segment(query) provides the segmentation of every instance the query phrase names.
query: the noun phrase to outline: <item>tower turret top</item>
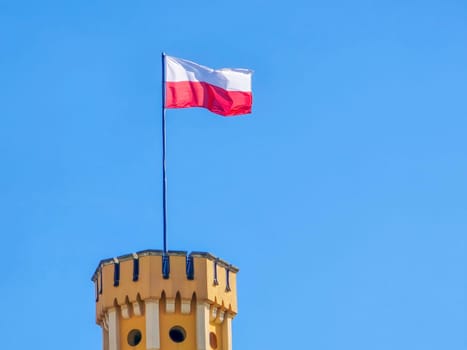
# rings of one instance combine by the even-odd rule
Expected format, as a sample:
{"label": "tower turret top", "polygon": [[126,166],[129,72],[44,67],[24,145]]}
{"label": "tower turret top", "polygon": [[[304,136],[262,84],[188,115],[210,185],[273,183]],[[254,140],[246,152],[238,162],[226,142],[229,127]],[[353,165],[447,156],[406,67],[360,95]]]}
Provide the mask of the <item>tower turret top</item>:
{"label": "tower turret top", "polygon": [[147,300],[158,300],[163,298],[167,300],[190,300],[194,297],[199,301],[203,301],[232,315],[237,314],[236,275],[239,269],[223,260],[205,252],[193,252],[189,254],[184,251],[169,251],[165,257],[162,250],[145,250],[139,252],[101,260],[91,279],[95,283],[96,299],[96,323],[101,324],[107,310],[117,306],[122,307]]}

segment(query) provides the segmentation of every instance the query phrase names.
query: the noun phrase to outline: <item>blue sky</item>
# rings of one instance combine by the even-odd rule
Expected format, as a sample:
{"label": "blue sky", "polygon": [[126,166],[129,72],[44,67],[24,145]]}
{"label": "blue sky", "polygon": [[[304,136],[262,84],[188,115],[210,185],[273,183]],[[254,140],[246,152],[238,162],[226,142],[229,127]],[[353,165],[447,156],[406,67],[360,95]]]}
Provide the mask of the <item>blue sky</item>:
{"label": "blue sky", "polygon": [[467,64],[467,3],[453,0],[397,1],[275,1],[241,0],[226,2],[200,1],[17,1],[0,2],[0,223],[3,269],[0,286],[4,317],[0,318],[3,349],[62,349],[66,340],[68,350],[101,349],[100,330],[94,323],[94,292],[90,277],[100,259],[162,246],[160,109],[161,101],[160,51],[213,67],[241,67],[254,69],[254,107],[251,116],[224,119],[201,109],[168,110],[168,212],[170,249],[208,251],[239,266],[239,314],[234,321],[234,349],[406,350],[467,350],[467,150]]}

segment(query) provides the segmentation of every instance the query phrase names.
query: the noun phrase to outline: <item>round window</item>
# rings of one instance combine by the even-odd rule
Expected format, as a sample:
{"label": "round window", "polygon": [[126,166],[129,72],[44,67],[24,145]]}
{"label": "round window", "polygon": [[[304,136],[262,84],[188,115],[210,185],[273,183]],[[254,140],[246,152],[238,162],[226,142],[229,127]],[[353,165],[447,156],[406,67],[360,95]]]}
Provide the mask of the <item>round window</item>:
{"label": "round window", "polygon": [[214,332],[210,332],[209,337],[210,344],[211,348],[216,349],[217,349],[218,344],[217,343],[217,337],[215,333]]}
{"label": "round window", "polygon": [[184,329],[182,327],[178,326],[175,326],[170,329],[169,334],[171,340],[177,343],[180,343],[184,341],[186,337],[186,333]]}
{"label": "round window", "polygon": [[132,329],[128,334],[127,341],[130,346],[136,346],[140,343],[142,339],[142,335],[140,330],[136,329]]}

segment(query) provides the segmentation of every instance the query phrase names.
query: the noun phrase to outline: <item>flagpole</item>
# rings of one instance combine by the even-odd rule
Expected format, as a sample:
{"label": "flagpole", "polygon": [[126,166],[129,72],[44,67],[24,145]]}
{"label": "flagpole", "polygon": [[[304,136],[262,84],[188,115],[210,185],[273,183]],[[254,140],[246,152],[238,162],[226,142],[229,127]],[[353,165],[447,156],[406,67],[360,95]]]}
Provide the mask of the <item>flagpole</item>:
{"label": "flagpole", "polygon": [[165,54],[163,51],[161,55],[162,63],[162,150],[163,184],[163,233],[163,248],[164,256],[168,255],[167,254],[167,193],[166,195],[167,189],[166,166],[166,113],[165,102],[166,92],[165,83],[166,77],[165,66]]}

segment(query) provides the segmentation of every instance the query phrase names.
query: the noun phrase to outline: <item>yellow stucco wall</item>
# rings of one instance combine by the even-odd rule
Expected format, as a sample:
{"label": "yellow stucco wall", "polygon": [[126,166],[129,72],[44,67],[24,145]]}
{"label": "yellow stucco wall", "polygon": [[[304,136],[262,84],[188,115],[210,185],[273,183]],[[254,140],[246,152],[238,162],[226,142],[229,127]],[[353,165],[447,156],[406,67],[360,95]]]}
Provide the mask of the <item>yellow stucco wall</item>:
{"label": "yellow stucco wall", "polygon": [[217,343],[218,345],[216,349],[209,347],[213,350],[223,350],[222,343],[223,345],[223,340],[222,335],[223,337],[222,326],[220,325],[218,325],[211,323],[210,322],[209,329],[210,334],[211,332],[215,334],[217,339]]}
{"label": "yellow stucco wall", "polygon": [[[130,255],[103,261],[99,264],[93,277],[96,289],[96,322],[104,327],[106,315],[109,309],[116,308],[119,322],[118,341],[120,345],[120,350],[145,350],[147,334],[145,314],[145,301],[152,301],[157,300],[159,304],[159,325],[160,349],[187,350],[197,350],[197,343],[197,304],[208,306],[210,314],[217,308],[217,315],[224,312],[234,317],[237,312],[237,304],[236,275],[238,269],[219,259],[205,253],[199,253],[193,254],[194,273],[194,280],[188,280],[186,272],[186,254],[179,252],[170,254],[170,275],[168,279],[164,279],[162,275],[162,253],[155,251],[147,251],[138,254],[139,266],[139,275],[137,281],[133,281],[134,256]],[[217,340],[217,346],[215,350],[224,350],[223,341],[225,323],[217,324],[223,320],[216,318],[207,324],[208,329],[206,334],[214,333]],[[177,343],[170,339],[169,332],[173,326],[179,326],[185,330],[186,338],[183,342]],[[134,329],[141,331],[142,338],[139,344],[131,347],[127,342],[128,334]],[[114,272],[116,262],[120,267],[119,285],[114,287]],[[182,311],[182,302],[189,302],[191,306],[188,313]],[[227,288],[227,268],[229,272],[229,282],[230,288]],[[207,340],[208,349],[214,350],[210,345],[209,336]],[[217,266],[217,283],[215,283],[215,266]],[[175,301],[175,311],[169,308]]]}
{"label": "yellow stucco wall", "polygon": [[131,303],[137,300],[154,299],[160,299],[163,293],[169,298],[174,298],[178,292],[183,300],[191,300],[195,292],[199,300],[207,301],[211,304],[219,305],[234,314],[237,314],[236,271],[235,267],[230,270],[230,291],[226,291],[226,270],[229,266],[224,263],[217,263],[217,274],[218,284],[214,285],[214,265],[216,260],[214,258],[197,256],[194,257],[194,280],[188,280],[186,276],[186,255],[170,255],[170,279],[164,279],[162,275],[162,255],[144,255],[139,258],[139,281],[133,281],[133,261],[131,257],[119,260],[120,268],[120,279],[119,286],[114,287],[114,262],[110,261],[100,264],[93,278],[98,294],[98,300],[96,304],[96,322],[100,324],[106,310],[117,305],[123,305],[127,300]]}
{"label": "yellow stucco wall", "polygon": [[[193,298],[192,303],[190,314],[181,314],[180,309],[180,298],[176,302],[176,308],[175,313],[167,313],[165,310],[165,305],[164,300],[159,304],[160,312],[160,331],[161,349],[188,350],[196,350],[196,306]],[[178,344],[172,341],[169,336],[169,330],[175,326],[180,326],[186,331],[186,340]]]}
{"label": "yellow stucco wall", "polygon": [[[134,316],[129,319],[125,319],[120,315],[119,319],[120,327],[120,350],[146,350],[145,341],[146,334],[145,323],[145,318],[142,316],[136,317]],[[142,338],[139,344],[135,346],[130,346],[127,341],[128,335],[132,329],[141,330]]]}

